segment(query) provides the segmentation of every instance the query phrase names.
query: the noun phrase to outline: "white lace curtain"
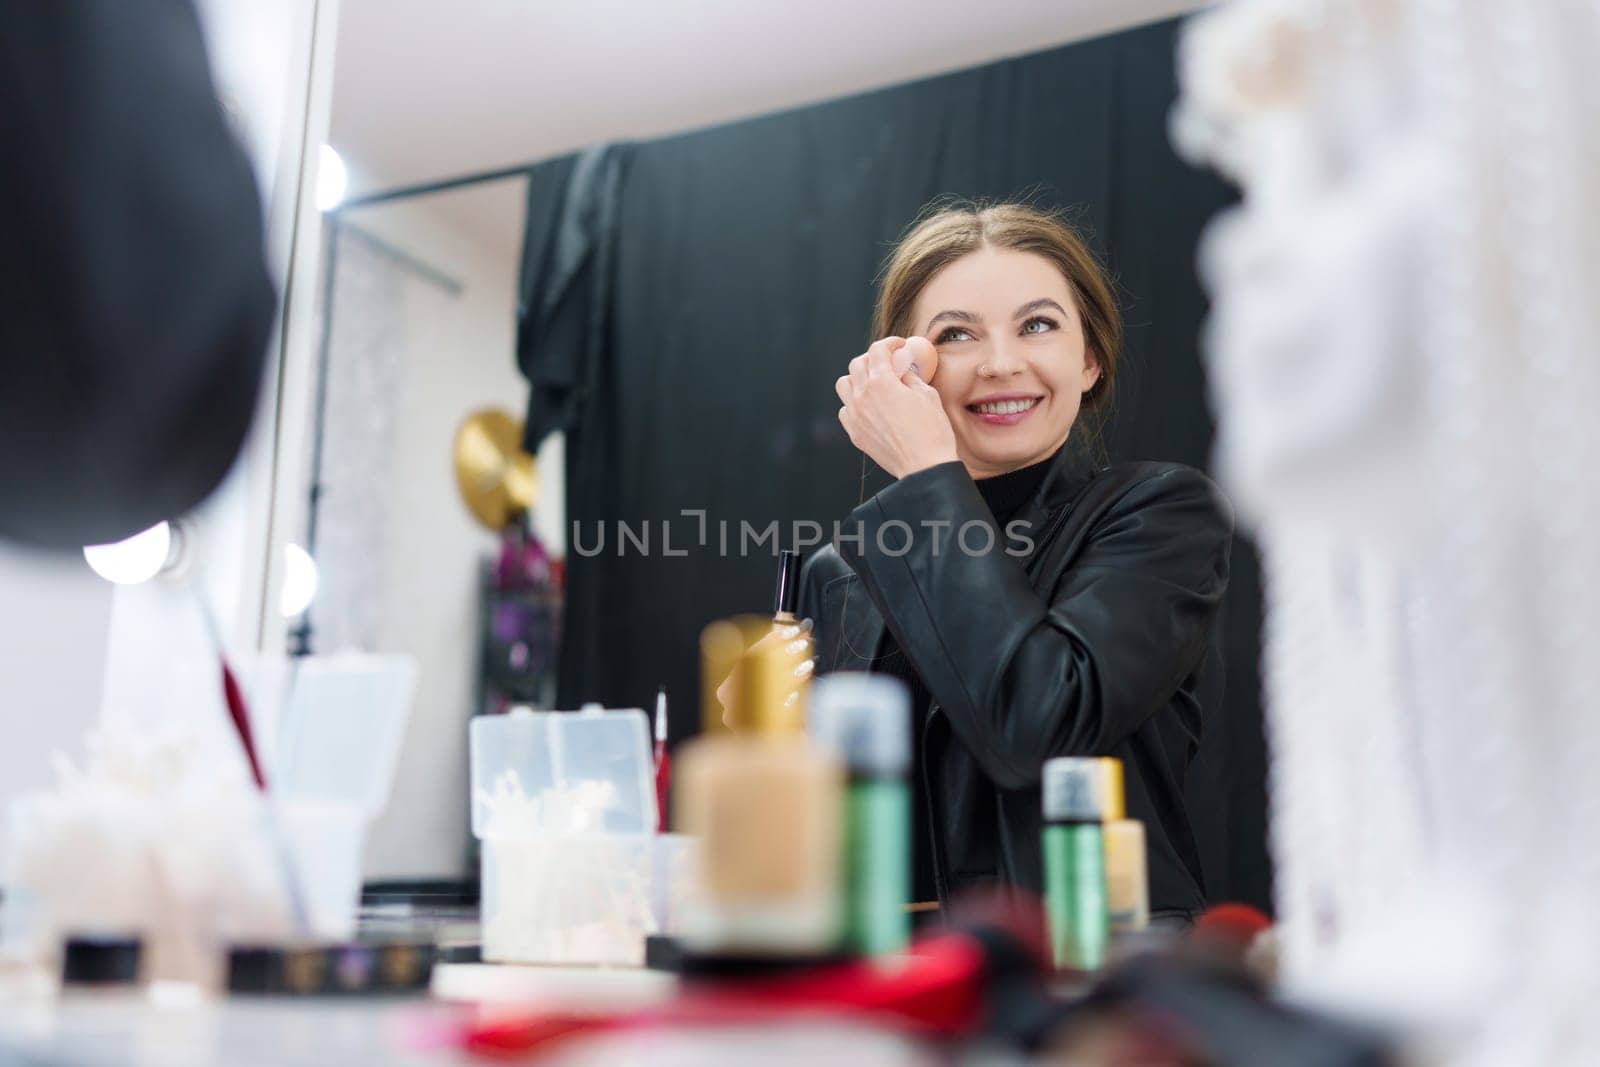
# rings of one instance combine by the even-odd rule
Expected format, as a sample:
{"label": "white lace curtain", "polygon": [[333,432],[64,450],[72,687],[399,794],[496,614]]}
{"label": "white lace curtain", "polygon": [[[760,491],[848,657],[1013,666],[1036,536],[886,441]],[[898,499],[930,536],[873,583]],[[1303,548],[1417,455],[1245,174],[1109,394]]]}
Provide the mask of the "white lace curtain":
{"label": "white lace curtain", "polygon": [[1241,206],[1213,224],[1202,249],[1202,271],[1215,301],[1206,344],[1219,422],[1218,461],[1227,487],[1261,542],[1267,593],[1265,662],[1279,915],[1289,990],[1442,1030],[1449,1063],[1600,1063],[1600,657],[1600,66],[1600,4],[1448,0],[1260,0],[1227,4],[1189,24],[1180,56],[1184,91],[1172,123],[1180,149],[1227,172],[1243,189]]}
{"label": "white lace curtain", "polygon": [[321,428],[323,439],[315,550],[320,584],[312,612],[316,651],[328,653],[342,649],[379,649],[394,473],[396,418],[406,350],[407,272],[402,264],[357,229],[342,227],[329,239],[338,241],[333,258],[332,305]]}

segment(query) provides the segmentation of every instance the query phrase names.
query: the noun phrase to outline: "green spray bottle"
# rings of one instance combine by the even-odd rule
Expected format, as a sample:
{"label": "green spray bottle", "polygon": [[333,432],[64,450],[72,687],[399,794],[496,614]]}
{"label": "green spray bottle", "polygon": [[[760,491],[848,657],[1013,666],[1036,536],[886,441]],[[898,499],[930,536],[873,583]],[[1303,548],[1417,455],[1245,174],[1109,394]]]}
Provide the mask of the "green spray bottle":
{"label": "green spray bottle", "polygon": [[848,773],[843,834],[844,912],[848,948],[865,955],[880,955],[904,949],[909,939],[910,923],[906,906],[910,891],[910,714],[908,689],[898,679],[866,673],[838,672],[814,680],[809,696],[808,727],[814,741],[838,754]]}
{"label": "green spray bottle", "polygon": [[1103,827],[1108,801],[1108,776],[1104,762],[1091,758],[1066,757],[1049,760],[1044,764],[1042,785],[1044,826],[1042,841],[1045,894],[1054,962],[1058,968],[1085,971],[1097,970],[1104,962],[1109,938],[1109,917]]}

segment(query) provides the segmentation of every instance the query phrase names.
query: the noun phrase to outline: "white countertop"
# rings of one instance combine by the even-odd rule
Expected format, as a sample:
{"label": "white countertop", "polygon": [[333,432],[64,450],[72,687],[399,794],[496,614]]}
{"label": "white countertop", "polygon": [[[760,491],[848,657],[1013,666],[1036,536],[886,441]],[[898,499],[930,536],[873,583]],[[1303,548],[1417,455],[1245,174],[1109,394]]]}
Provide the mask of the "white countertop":
{"label": "white countertop", "polygon": [[[497,1061],[473,1058],[442,1041],[461,1008],[423,996],[404,998],[175,997],[157,994],[0,993],[0,1063],[81,1067],[400,1067],[484,1067]],[[772,1064],[788,1067],[931,1064],[941,1062],[926,1047],[874,1028],[842,1021],[815,1019],[786,1024],[708,1029],[640,1030],[571,1041],[536,1062],[564,1067],[613,1067],[631,1062],[656,1067],[701,1067]],[[637,975],[621,978],[629,1000],[640,996]],[[602,974],[591,971],[586,982],[604,981]]]}

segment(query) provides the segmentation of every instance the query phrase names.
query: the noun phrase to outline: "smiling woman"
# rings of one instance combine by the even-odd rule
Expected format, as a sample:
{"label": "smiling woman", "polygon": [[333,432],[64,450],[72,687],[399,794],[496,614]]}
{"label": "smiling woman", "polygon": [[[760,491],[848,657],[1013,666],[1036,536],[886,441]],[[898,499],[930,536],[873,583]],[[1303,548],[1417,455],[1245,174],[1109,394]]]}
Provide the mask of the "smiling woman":
{"label": "smiling woman", "polygon": [[[917,298],[911,321],[927,325],[919,332],[932,340],[940,354],[941,377],[936,385],[956,436],[961,457],[974,477],[990,476],[1046,458],[1064,444],[1077,418],[1082,398],[1101,379],[1100,358],[1088,346],[1065,278],[1049,261],[1033,253],[988,246],[960,258],[933,278]],[[958,299],[966,300],[975,309],[928,312]],[[1011,311],[1010,302],[1016,293],[1044,293]]]}
{"label": "smiling woman", "polygon": [[891,256],[881,282],[872,344],[837,382],[841,422],[855,446],[898,479],[851,514],[856,535],[814,554],[803,575],[800,611],[815,624],[819,671],[874,670],[900,677],[911,689],[916,780],[913,898],[945,901],[965,887],[992,882],[1042,889],[1040,780],[1044,761],[1061,756],[1111,756],[1124,765],[1127,814],[1146,826],[1152,916],[1186,923],[1207,901],[1184,795],[1186,774],[1199,742],[1209,634],[1227,586],[1231,510],[1203,474],[1178,464],[1146,462],[1097,467],[1087,458],[1113,393],[1122,329],[1110,285],[1084,242],[1057,217],[1022,204],[962,205],[940,209],[912,227]]}
{"label": "smiling woman", "polygon": [[[927,217],[904,237],[886,267],[874,316],[873,337],[916,332],[932,341],[951,372],[961,368],[959,388],[948,375],[937,384],[973,477],[999,473],[1052,454],[1076,427],[1083,438],[1097,437],[1112,395],[1121,346],[1121,319],[1106,275],[1083,240],[1058,218],[1023,204],[947,208]],[[1030,420],[1029,434],[990,436],[962,433],[972,422],[955,409],[986,402],[1059,400]],[[1024,361],[1059,385],[1063,374],[1076,375],[1078,388],[1048,394],[1015,395]],[[1030,294],[1019,307],[1010,303],[1017,294]],[[1010,344],[1007,333],[1027,343]]]}

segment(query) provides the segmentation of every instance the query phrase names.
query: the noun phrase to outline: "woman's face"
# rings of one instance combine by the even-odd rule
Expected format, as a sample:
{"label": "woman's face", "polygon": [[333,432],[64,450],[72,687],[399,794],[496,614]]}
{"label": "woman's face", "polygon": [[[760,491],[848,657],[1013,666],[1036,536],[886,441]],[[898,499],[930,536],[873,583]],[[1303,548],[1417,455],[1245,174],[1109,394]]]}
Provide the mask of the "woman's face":
{"label": "woman's face", "polygon": [[1047,459],[1067,440],[1083,395],[1099,377],[1098,361],[1086,351],[1081,321],[1065,277],[1050,261],[1036,254],[986,246],[947,265],[926,284],[913,305],[911,331],[936,345],[940,359],[933,383],[955,432],[958,454],[973,478],[991,477]]}

